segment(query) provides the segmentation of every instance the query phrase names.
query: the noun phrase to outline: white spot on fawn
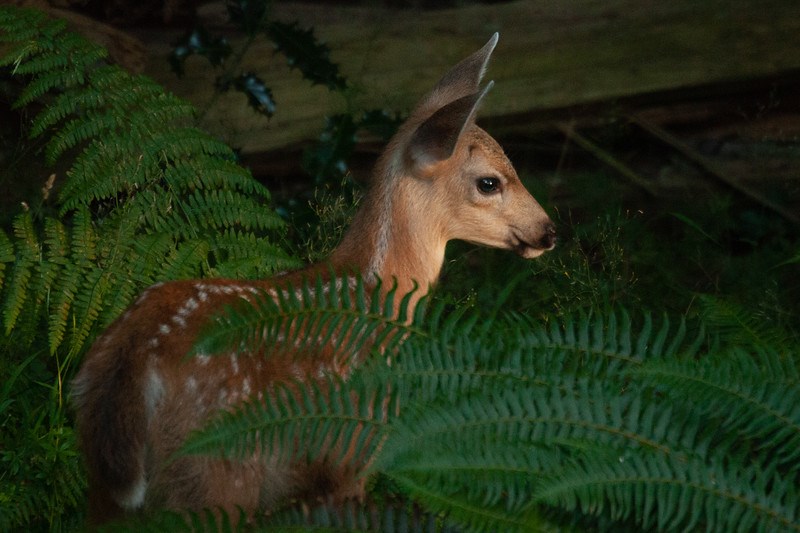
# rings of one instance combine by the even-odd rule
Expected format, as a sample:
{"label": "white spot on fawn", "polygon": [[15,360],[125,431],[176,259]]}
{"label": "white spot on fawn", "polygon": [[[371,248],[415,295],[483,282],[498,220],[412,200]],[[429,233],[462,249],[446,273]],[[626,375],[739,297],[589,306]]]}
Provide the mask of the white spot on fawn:
{"label": "white spot on fawn", "polygon": [[171,329],[169,325],[165,324],[161,324],[159,327],[159,330],[161,334],[166,335],[170,333]]}
{"label": "white spot on fawn", "polygon": [[209,355],[203,354],[197,354],[195,357],[197,362],[202,366],[206,366],[210,362],[211,358]]}
{"label": "white spot on fawn", "polygon": [[178,313],[182,316],[187,316],[197,309],[199,306],[199,304],[195,298],[190,297],[179,310]]}
{"label": "white spot on fawn", "polygon": [[234,376],[235,375],[239,373],[239,365],[238,358],[236,353],[231,353],[230,355],[231,365],[233,372]]}
{"label": "white spot on fawn", "polygon": [[181,316],[179,315],[175,315],[170,319],[181,328],[185,328],[187,324],[186,320]]}
{"label": "white spot on fawn", "polygon": [[[148,373],[144,387],[144,399],[146,416],[149,421],[164,394],[164,385],[161,377],[156,370],[151,368]],[[153,359],[155,356],[151,354],[150,358]]]}
{"label": "white spot on fawn", "polygon": [[197,391],[198,384],[196,378],[195,378],[191,376],[187,378],[185,383],[185,387],[187,391],[193,393]]}
{"label": "white spot on fawn", "polygon": [[242,395],[245,396],[249,396],[251,392],[251,387],[250,382],[248,378],[243,379],[242,388]]}
{"label": "white spot on fawn", "polygon": [[147,489],[147,482],[142,472],[137,480],[127,493],[119,496],[117,500],[118,504],[123,508],[129,510],[134,510],[141,507],[144,503],[145,496]]}

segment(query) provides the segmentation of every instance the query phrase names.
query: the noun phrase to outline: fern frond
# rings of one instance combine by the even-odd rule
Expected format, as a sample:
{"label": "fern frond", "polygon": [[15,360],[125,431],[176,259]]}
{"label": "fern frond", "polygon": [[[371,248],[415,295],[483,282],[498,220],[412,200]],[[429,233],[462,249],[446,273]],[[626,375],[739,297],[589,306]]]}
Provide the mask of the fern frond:
{"label": "fern frond", "polygon": [[[244,346],[254,351],[276,346],[292,346],[296,349],[319,349],[324,347],[344,356],[363,350],[365,346],[383,344],[383,350],[391,351],[393,345],[414,328],[396,319],[392,305],[393,289],[383,298],[379,283],[369,294],[361,278],[338,278],[334,276],[330,281],[317,277],[315,282],[305,279],[299,287],[277,287],[258,294],[252,301],[242,302],[234,308],[227,308],[214,320],[212,325],[199,336],[193,349],[195,353],[219,353]],[[405,310],[408,306],[408,299],[404,299],[401,306]]]}
{"label": "fern frond", "polygon": [[[46,312],[49,351],[54,354],[65,343],[74,354],[87,344],[97,326],[107,324],[128,305],[140,289],[160,278],[227,272],[247,274],[270,272],[292,261],[264,237],[284,223],[264,205],[269,193],[244,169],[235,166],[233,150],[211,136],[192,127],[196,113],[190,105],[165,91],[151,80],[102,63],[105,50],[66,30],[64,23],[51,20],[35,11],[6,6],[0,8],[0,40],[8,43],[0,63],[29,78],[17,105],[23,105],[47,93],[51,96],[34,119],[33,135],[50,135],[45,149],[51,160],[68,150],[74,150],[74,160],[59,188],[58,204],[61,220],[45,220],[43,228],[29,220],[23,232],[20,219],[12,242],[15,264],[10,273],[0,269],[4,326],[8,332],[19,325],[18,316],[31,317],[29,337],[35,333],[33,323]],[[7,243],[0,237],[0,259]],[[255,254],[264,253],[257,262]]]}
{"label": "fern frond", "polygon": [[66,89],[54,98],[51,105],[47,107],[34,117],[31,125],[30,136],[35,138],[41,136],[48,130],[64,120],[69,116],[77,114],[86,109],[94,109],[100,107],[105,100],[101,91],[91,88],[83,88],[79,89]]}
{"label": "fern frond", "polygon": [[166,531],[177,533],[183,532],[187,533],[208,532],[228,533],[253,531],[253,529],[248,523],[248,517],[240,510],[236,521],[223,509],[205,509],[199,512],[189,511],[180,512],[164,510],[144,516],[136,516],[118,521],[113,521],[99,528],[98,531],[112,533],[161,533]]}
{"label": "fern frond", "polygon": [[[0,34],[0,42],[17,43],[25,43],[31,47],[30,41],[34,41],[41,31],[39,26],[45,21],[45,16],[42,12],[35,10],[21,10],[15,9],[10,6],[0,6],[0,27],[4,30]],[[56,29],[65,27],[65,22],[60,22]],[[18,57],[14,54],[10,54],[3,59],[6,60],[10,57]],[[6,65],[12,63],[13,59],[2,64]]]}
{"label": "fern frond", "polygon": [[708,296],[700,296],[699,300],[704,320],[720,334],[729,346],[741,346],[745,345],[755,347],[768,346],[779,347],[792,346],[796,347],[796,341],[789,332],[775,325],[774,321],[761,316],[752,309],[721,298],[715,298]]}
{"label": "fern frond", "polygon": [[70,120],[56,133],[46,147],[46,160],[52,165],[63,153],[89,139],[101,137],[106,137],[108,132],[123,126],[124,118],[118,115],[109,113],[98,113],[94,111],[89,111],[84,116]]}
{"label": "fern frond", "polygon": [[203,264],[208,256],[209,248],[208,242],[201,240],[188,240],[183,242],[175,248],[170,251],[163,259],[163,265],[156,277],[158,279],[185,279],[202,277],[203,271]]}
{"label": "fern frond", "polygon": [[251,177],[248,172],[230,160],[209,157],[202,154],[190,159],[175,159],[172,164],[165,170],[164,178],[168,185],[178,190],[192,191],[196,189],[203,189],[212,190],[222,188],[227,188],[240,191],[242,193],[268,201],[270,197],[267,189]]}
{"label": "fern frond", "polygon": [[506,446],[512,443],[529,446],[571,446],[571,442],[588,441],[616,447],[639,447],[667,454],[687,455],[703,454],[704,438],[698,428],[700,422],[692,417],[676,418],[669,407],[653,402],[645,403],[638,394],[622,394],[603,383],[577,380],[569,388],[559,383],[547,388],[515,387],[491,396],[467,395],[455,402],[433,405],[407,406],[393,425],[394,431],[404,436],[386,444],[381,460],[388,465],[393,464],[395,455],[402,455],[411,447],[423,449],[456,443],[473,448],[483,446]]}
{"label": "fern frond", "polygon": [[508,513],[518,512],[531,504],[536,478],[550,470],[557,470],[568,461],[569,455],[557,446],[530,445],[520,446],[512,443],[494,444],[485,447],[472,445],[461,446],[457,443],[441,443],[423,448],[408,448],[402,457],[395,457],[393,466],[385,473],[392,479],[402,477],[415,480],[416,484],[424,485],[429,490],[441,490],[462,495],[465,499],[476,504],[502,509]]}
{"label": "fern frond", "polygon": [[440,324],[426,316],[428,335],[420,338],[421,344],[407,343],[401,346],[392,373],[404,380],[403,385],[413,389],[418,398],[432,401],[438,398],[453,398],[470,391],[493,390],[509,386],[547,386],[580,376],[596,379],[605,376],[621,376],[624,370],[638,366],[656,354],[694,354],[705,339],[704,329],[698,326],[696,334],[688,335],[689,328],[683,319],[675,329],[667,317],[656,330],[649,315],[645,315],[641,324],[636,325],[627,313],[622,311],[601,315],[581,315],[575,318],[568,316],[548,324],[539,324],[526,317],[512,314],[504,320],[493,320],[490,328],[473,330],[480,314],[464,315],[454,314],[456,327]]}
{"label": "fern frond", "polygon": [[[165,227],[186,227],[195,230],[202,228],[210,228],[229,229],[237,226],[247,230],[264,230],[275,229],[283,224],[282,219],[275,213],[265,209],[263,205],[241,194],[228,190],[198,191],[177,203],[171,217],[164,220]],[[187,221],[183,224],[177,224],[172,217],[182,217]],[[180,235],[185,238],[189,235]]]}
{"label": "fern frond", "polygon": [[33,227],[33,222],[29,212],[24,212],[16,217],[13,222],[13,230],[17,241],[16,260],[11,271],[11,278],[8,286],[3,309],[3,316],[6,334],[10,334],[15,325],[24,305],[28,300],[28,289],[35,266],[38,261],[41,252],[39,240]]}
{"label": "fern frond", "polygon": [[224,509],[219,509],[180,513],[165,511],[149,516],[114,524],[100,531],[143,533],[215,531],[223,532],[256,531],[264,533],[276,532],[289,533],[293,532],[386,533],[454,533],[458,531],[443,523],[439,516],[424,512],[412,505],[400,506],[396,504],[380,507],[370,504],[360,505],[348,502],[341,505],[331,506],[320,505],[310,508],[297,506],[272,513],[268,516],[248,517],[240,513],[235,523]]}
{"label": "fern frond", "polygon": [[706,340],[705,328],[701,324],[690,329],[683,317],[675,328],[668,316],[664,315],[659,326],[648,313],[642,317],[641,324],[636,324],[626,311],[620,310],[607,313],[585,313],[574,317],[570,315],[559,321],[553,320],[547,325],[538,324],[528,317],[511,314],[510,319],[513,328],[509,343],[515,346],[536,351],[540,369],[548,369],[550,373],[577,372],[584,375],[599,375],[616,373],[631,366],[639,366],[645,359],[677,355],[690,356],[696,353]]}
{"label": "fern frond", "polygon": [[414,505],[400,506],[393,504],[377,507],[371,504],[361,505],[349,502],[343,505],[333,506],[317,506],[310,509],[299,507],[293,507],[276,513],[258,522],[258,530],[264,532],[317,531],[379,533],[410,533],[414,532],[447,533],[456,531],[441,520],[440,516],[422,511]]}
{"label": "fern frond", "polygon": [[730,464],[701,461],[695,458],[682,459],[669,455],[627,450],[615,457],[610,453],[584,456],[575,466],[542,478],[537,489],[537,501],[559,506],[570,511],[580,510],[585,513],[596,515],[607,513],[615,520],[632,519],[644,529],[728,531],[800,531],[797,489],[793,481],[740,465],[734,468]]}
{"label": "fern frond", "polygon": [[535,509],[529,508],[522,512],[511,513],[501,508],[470,500],[461,494],[454,492],[443,492],[440,487],[429,487],[410,476],[399,474],[391,478],[404,492],[419,502],[424,502],[425,508],[428,512],[442,514],[451,523],[466,527],[469,531],[486,531],[523,532],[546,531],[554,529],[548,521],[540,516]]}
{"label": "fern frond", "polygon": [[278,384],[272,389],[265,391],[261,400],[253,399],[240,405],[232,412],[222,413],[203,428],[190,434],[178,454],[208,454],[241,459],[256,453],[269,455],[285,462],[326,457],[339,464],[346,460],[361,461],[373,454],[379,443],[379,434],[386,422],[384,412],[396,408],[392,395],[385,387],[347,382],[331,378],[319,383],[298,383],[291,385]]}
{"label": "fern frond", "polygon": [[72,305],[79,290],[80,284],[84,277],[84,270],[83,265],[70,263],[64,267],[59,283],[59,291],[51,295],[48,319],[48,342],[52,354],[60,346],[64,338],[69,321],[69,317]]}
{"label": "fern frond", "polygon": [[95,326],[113,282],[114,272],[96,268],[87,271],[79,287],[73,305],[73,314],[76,320],[76,326],[73,330],[70,342],[70,354],[79,354],[89,347],[85,345],[90,333]]}
{"label": "fern frond", "polygon": [[215,236],[209,238],[211,249],[216,260],[212,270],[213,276],[234,278],[238,279],[269,276],[277,272],[298,268],[303,265],[297,260],[289,257],[283,249],[265,239],[256,237],[253,233],[232,229],[220,232]]}
{"label": "fern frond", "polygon": [[667,394],[675,402],[714,421],[718,437],[728,433],[739,448],[743,448],[747,454],[762,456],[762,464],[774,464],[797,472],[800,456],[800,384],[797,361],[794,356],[782,356],[768,352],[747,353],[741,350],[725,354],[724,358],[707,358],[700,361],[654,361],[631,371],[631,375],[655,388],[662,394]]}

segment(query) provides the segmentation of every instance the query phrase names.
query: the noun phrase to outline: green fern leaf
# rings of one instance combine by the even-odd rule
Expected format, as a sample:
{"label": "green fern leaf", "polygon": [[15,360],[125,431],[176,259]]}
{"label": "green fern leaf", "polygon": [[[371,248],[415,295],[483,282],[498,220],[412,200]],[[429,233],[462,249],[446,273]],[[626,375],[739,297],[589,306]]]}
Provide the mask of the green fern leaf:
{"label": "green fern leaf", "polygon": [[144,516],[127,517],[123,520],[113,521],[100,530],[118,533],[128,532],[133,533],[145,533],[180,532],[184,533],[203,532],[214,532],[227,533],[252,531],[253,529],[248,523],[248,517],[240,510],[235,523],[224,509],[205,509],[201,512],[187,511],[179,512],[167,510],[163,510]]}
{"label": "green fern leaf", "polygon": [[277,272],[301,267],[302,263],[288,256],[285,251],[266,239],[258,237],[249,232],[231,230],[218,231],[215,235],[209,237],[212,251],[216,260],[211,272],[215,277],[244,278],[261,278],[273,275]]}
{"label": "green fern leaf", "polygon": [[791,333],[775,325],[774,321],[760,316],[753,310],[723,299],[701,296],[699,300],[701,304],[703,319],[721,335],[726,343],[731,346],[789,346],[796,345],[796,339],[792,338]]}
{"label": "green fern leaf", "polygon": [[48,320],[48,342],[51,354],[55,352],[62,342],[64,338],[69,319],[70,312],[81,282],[84,276],[83,265],[67,264],[61,275],[58,291],[51,296]]}
{"label": "green fern leaf", "polygon": [[180,190],[189,190],[202,189],[213,190],[221,188],[230,188],[251,196],[261,198],[265,201],[269,201],[269,193],[265,187],[251,177],[247,171],[233,162],[228,160],[209,157],[202,155],[196,157],[183,159],[176,159],[165,171],[165,180],[170,186]]}
{"label": "green fern leaf", "polygon": [[774,464],[797,471],[800,457],[800,383],[795,356],[783,357],[767,352],[749,353],[738,351],[724,355],[724,359],[710,358],[699,361],[654,361],[630,372],[632,376],[652,386],[678,403],[714,421],[718,439],[727,434],[731,443],[753,455],[762,456],[763,464]]}
{"label": "green fern leaf", "polygon": [[109,132],[123,125],[123,118],[107,113],[100,113],[89,111],[83,117],[70,120],[56,133],[46,147],[46,159],[51,165],[66,151],[89,139],[103,137]]}
{"label": "green fern leaf", "polygon": [[671,455],[644,453],[627,449],[614,457],[609,452],[585,456],[574,466],[541,478],[537,492],[537,501],[595,515],[607,513],[615,520],[632,519],[644,529],[673,530],[743,531],[800,531],[797,492],[793,482],[770,476],[751,468],[740,469],[716,462],[709,463],[694,459],[681,459]]}
{"label": "green fern leaf", "polygon": [[705,328],[701,324],[690,329],[682,317],[675,329],[668,316],[664,315],[658,330],[654,330],[653,318],[647,313],[641,318],[641,324],[635,323],[627,312],[620,310],[602,314],[581,314],[576,317],[568,316],[561,321],[552,321],[546,326],[533,322],[530,318],[512,314],[509,319],[513,329],[509,330],[507,345],[536,351],[539,371],[546,370],[550,373],[576,372],[593,376],[618,373],[631,367],[639,366],[643,361],[653,358],[678,355],[691,356],[697,353],[706,340]]}
{"label": "green fern leaf", "polygon": [[86,343],[92,330],[96,326],[97,320],[113,281],[113,271],[95,268],[86,272],[73,303],[73,312],[75,316],[77,326],[73,330],[70,343],[70,354],[74,355],[81,353],[87,348]]}
{"label": "green fern leaf", "polygon": [[24,305],[28,300],[28,287],[35,268],[38,262],[41,251],[39,241],[34,229],[30,212],[24,212],[15,218],[13,224],[14,234],[18,243],[15,262],[11,271],[11,275],[3,308],[3,315],[6,335],[10,334],[15,325]]}
{"label": "green fern leaf", "polygon": [[444,492],[440,489],[428,487],[409,476],[401,475],[396,475],[391,478],[407,494],[418,501],[423,502],[427,511],[444,515],[449,522],[463,526],[472,531],[497,531],[518,532],[546,531],[552,529],[552,525],[540,516],[535,509],[528,509],[524,512],[509,513],[502,509],[477,502],[471,501],[459,494]]}
{"label": "green fern leaf", "polygon": [[38,308],[49,295],[52,287],[67,260],[68,248],[69,247],[67,233],[65,227],[55,219],[47,218],[45,222],[43,246],[44,256],[38,266],[38,275],[30,291],[35,295],[34,305]]}
{"label": "green fern leaf", "polygon": [[392,445],[387,444],[383,460],[392,462],[395,453],[405,453],[407,447],[426,448],[460,440],[485,446],[490,443],[504,446],[509,443],[546,446],[573,441],[588,441],[607,445],[641,447],[667,454],[696,454],[702,443],[687,442],[686,436],[693,433],[680,426],[700,424],[690,418],[677,423],[669,409],[655,403],[642,404],[640,396],[633,394],[621,395],[603,383],[568,379],[563,383],[555,383],[550,387],[516,387],[490,397],[468,395],[453,402],[439,405],[421,405],[414,408],[407,404],[404,412],[394,425],[396,431],[404,436]]}
{"label": "green fern leaf", "polygon": [[[382,299],[379,284],[368,296],[362,280],[353,280],[335,277],[328,282],[318,278],[313,288],[307,279],[299,288],[281,287],[262,293],[251,301],[241,303],[235,308],[229,308],[216,317],[211,326],[199,336],[193,349],[195,353],[219,353],[244,346],[255,351],[275,346],[287,345],[318,349],[323,346],[342,354],[358,352],[368,345],[386,344],[383,349],[388,350],[410,329],[394,317],[394,310]],[[390,291],[387,300],[394,294]]]}
{"label": "green fern leaf", "polygon": [[190,240],[181,243],[164,258],[162,268],[156,277],[159,279],[185,279],[201,277],[202,273],[201,269],[208,256],[209,246],[207,242],[203,240]]}
{"label": "green fern leaf", "polygon": [[240,405],[232,412],[222,413],[203,428],[191,434],[178,453],[182,454],[208,454],[239,459],[255,454],[269,454],[286,462],[327,457],[336,463],[342,463],[346,455],[356,462],[371,455],[379,444],[378,434],[384,426],[383,413],[395,407],[390,393],[380,386],[372,388],[356,387],[358,399],[354,399],[353,384],[330,378],[321,386],[315,383],[300,386],[276,385],[273,390],[265,391],[263,400],[252,400]]}
{"label": "green fern leaf", "polygon": [[[282,226],[283,222],[275,213],[267,210],[261,205],[245,196],[229,190],[216,190],[208,192],[197,191],[192,195],[182,200],[173,211],[175,217],[185,217],[188,227],[196,230],[204,228],[227,229],[238,226],[250,230],[265,230],[274,229]],[[171,227],[180,226],[167,217],[165,224]],[[182,235],[183,238],[191,235]]]}
{"label": "green fern leaf", "polygon": [[65,120],[69,116],[78,114],[80,110],[97,108],[101,106],[104,100],[102,93],[100,91],[89,88],[82,88],[79,90],[66,90],[55,98],[50,106],[47,107],[34,117],[29,134],[32,139],[41,136],[50,128]]}

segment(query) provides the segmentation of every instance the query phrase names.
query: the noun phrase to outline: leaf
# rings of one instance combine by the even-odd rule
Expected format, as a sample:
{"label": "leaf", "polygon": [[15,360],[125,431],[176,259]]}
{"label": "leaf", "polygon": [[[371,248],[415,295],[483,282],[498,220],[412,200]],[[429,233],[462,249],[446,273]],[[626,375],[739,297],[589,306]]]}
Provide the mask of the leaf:
{"label": "leaf", "polygon": [[268,117],[272,117],[275,111],[275,103],[271,89],[266,86],[261,78],[252,73],[242,73],[233,80],[233,86],[238,90],[247,96],[249,105],[258,112]]}
{"label": "leaf", "polygon": [[341,91],[347,88],[347,82],[339,73],[339,67],[330,61],[330,48],[316,39],[313,29],[301,29],[297,21],[288,24],[272,20],[267,27],[267,35],[273,42],[277,50],[286,56],[289,66],[300,70],[303,76],[314,84],[322,84],[332,91]]}
{"label": "leaf", "polygon": [[206,58],[212,66],[220,66],[230,55],[233,50],[225,37],[212,37],[204,27],[200,26],[190,31],[175,43],[169,57],[169,61],[171,68],[176,75],[180,77],[185,73],[184,66],[186,59],[193,55],[198,55]]}

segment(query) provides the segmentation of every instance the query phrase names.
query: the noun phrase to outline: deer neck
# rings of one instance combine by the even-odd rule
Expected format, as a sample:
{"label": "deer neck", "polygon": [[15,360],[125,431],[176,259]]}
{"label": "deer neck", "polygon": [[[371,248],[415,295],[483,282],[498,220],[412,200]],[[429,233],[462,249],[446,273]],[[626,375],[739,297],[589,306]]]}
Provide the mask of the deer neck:
{"label": "deer neck", "polygon": [[419,191],[425,184],[415,183],[415,178],[390,173],[387,179],[380,180],[368,193],[350,228],[331,258],[333,265],[358,271],[369,284],[380,279],[387,290],[397,283],[397,295],[404,295],[417,288],[411,299],[412,308],[421,297],[427,294],[438,278],[443,264],[446,244],[440,223],[430,217],[434,211],[430,201]]}

